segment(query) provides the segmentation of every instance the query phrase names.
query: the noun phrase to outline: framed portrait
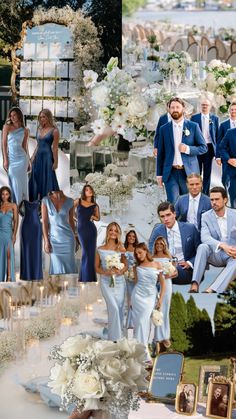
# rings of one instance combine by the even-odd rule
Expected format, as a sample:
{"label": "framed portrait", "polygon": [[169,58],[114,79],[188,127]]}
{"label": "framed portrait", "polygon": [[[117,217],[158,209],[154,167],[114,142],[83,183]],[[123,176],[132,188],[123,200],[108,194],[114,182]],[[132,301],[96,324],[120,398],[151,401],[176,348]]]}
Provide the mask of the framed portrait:
{"label": "framed portrait", "polygon": [[236,408],[236,358],[232,358],[234,357],[230,358],[231,363],[230,368],[230,377],[233,383],[233,393],[234,394],[233,401],[233,408]]}
{"label": "framed portrait", "polygon": [[207,398],[206,412],[206,416],[211,418],[220,419],[224,418],[231,419],[232,415],[233,388],[233,383],[226,379],[216,379],[210,381],[209,386],[209,390]]}
{"label": "framed portrait", "polygon": [[177,413],[188,416],[192,415],[196,413],[197,402],[198,390],[198,386],[197,386],[193,383],[182,383],[181,381],[177,387],[175,403],[175,408]]}
{"label": "framed portrait", "polygon": [[219,376],[227,376],[227,371],[228,369],[226,365],[204,365],[200,367],[199,378],[199,386],[198,401],[201,402],[206,402],[208,394],[209,384],[212,379],[214,379]]}

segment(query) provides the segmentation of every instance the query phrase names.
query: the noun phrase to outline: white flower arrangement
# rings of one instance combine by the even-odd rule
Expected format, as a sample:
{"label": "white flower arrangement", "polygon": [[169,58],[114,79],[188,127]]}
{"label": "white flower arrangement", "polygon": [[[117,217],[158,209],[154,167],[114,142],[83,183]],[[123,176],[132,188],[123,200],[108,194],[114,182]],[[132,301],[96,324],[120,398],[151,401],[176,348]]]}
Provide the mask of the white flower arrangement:
{"label": "white flower arrangement", "polygon": [[78,335],[67,339],[62,345],[54,347],[51,352],[50,358],[56,360],[56,364],[51,370],[50,381],[48,385],[52,390],[52,392],[60,396],[62,401],[62,407],[65,408],[71,404],[75,405],[78,412],[80,413],[87,410],[106,410],[118,416],[123,413],[128,414],[130,409],[137,410],[139,406],[139,398],[137,393],[147,388],[145,365],[145,348],[135,340],[122,339],[116,343],[109,341],[96,339],[89,336]]}
{"label": "white flower arrangement", "polygon": [[0,344],[0,365],[9,360],[13,359],[16,354],[18,344],[17,333],[14,332],[4,331],[1,333]]}
{"label": "white flower arrangement", "polygon": [[190,133],[189,129],[185,128],[183,131],[183,132],[186,137],[190,135]]}
{"label": "white flower arrangement", "polygon": [[97,111],[98,117],[92,124],[92,128],[95,134],[99,134],[108,127],[112,128],[114,132],[120,134],[129,141],[134,141],[137,132],[145,128],[150,118],[150,114],[152,111],[153,102],[149,96],[145,94],[144,90],[140,88],[139,83],[134,80],[131,75],[117,67],[118,63],[118,59],[112,57],[104,70],[105,76],[103,80],[95,82],[96,77],[93,73],[93,84],[87,82],[87,73],[84,73],[84,84],[89,89],[93,105]]}
{"label": "white flower arrangement", "polygon": [[236,94],[236,69],[230,65],[223,62],[215,59],[210,62],[206,68],[207,72],[207,76],[201,87],[204,90],[210,92],[214,94],[214,100],[217,107],[221,113],[227,113],[230,102],[235,98]]}
{"label": "white flower arrangement", "polygon": [[[120,260],[120,255],[117,253],[118,254],[106,255],[105,259],[106,265],[107,270],[116,269],[120,270],[124,268],[124,262],[123,264]],[[115,274],[112,274],[109,286],[111,287],[115,287]]]}
{"label": "white flower arrangement", "polygon": [[192,60],[190,55],[186,52],[182,51],[178,53],[176,52],[169,52],[167,56],[160,61],[160,70],[164,77],[168,78],[171,72],[177,73],[183,75],[185,74],[186,68],[187,66],[192,64]]}

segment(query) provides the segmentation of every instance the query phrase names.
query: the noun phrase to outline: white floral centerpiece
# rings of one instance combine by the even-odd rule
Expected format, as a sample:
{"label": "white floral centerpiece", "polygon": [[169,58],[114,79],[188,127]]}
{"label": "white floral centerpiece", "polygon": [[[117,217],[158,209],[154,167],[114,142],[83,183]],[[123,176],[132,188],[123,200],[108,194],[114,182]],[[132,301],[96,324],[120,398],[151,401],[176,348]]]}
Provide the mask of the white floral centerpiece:
{"label": "white floral centerpiece", "polygon": [[160,61],[160,70],[164,77],[167,78],[169,77],[170,73],[181,74],[179,75],[184,75],[186,71],[186,67],[192,64],[192,60],[190,55],[186,52],[182,51],[178,53],[176,52],[169,52],[167,56]]}
{"label": "white floral centerpiece", "polygon": [[91,98],[93,104],[96,109],[98,118],[93,121],[91,126],[95,134],[102,134],[106,129],[111,128],[113,133],[117,133],[121,135],[129,141],[134,141],[138,132],[146,128],[152,113],[151,109],[153,105],[145,94],[145,90],[140,87],[139,83],[132,78],[132,76],[125,71],[118,68],[118,58],[111,58],[104,70],[105,76],[103,80],[97,82],[98,76],[97,72],[89,71],[84,72],[84,84],[86,88],[90,90]]}
{"label": "white floral centerpiece", "polygon": [[201,87],[206,91],[213,93],[215,101],[217,107],[221,113],[227,113],[229,105],[232,99],[236,97],[236,68],[219,60],[212,60],[207,67],[207,76]]}
{"label": "white floral centerpiece", "polygon": [[115,415],[119,418],[128,413],[131,409],[138,410],[139,406],[139,399],[138,392],[145,390],[147,386],[145,364],[145,347],[134,339],[128,340],[125,338],[115,343],[111,341],[99,340],[87,335],[78,335],[73,337],[68,338],[62,345],[53,347],[50,356],[51,359],[56,360],[56,364],[51,370],[50,381],[48,385],[52,390],[52,392],[60,396],[63,409],[73,404],[79,413],[88,410],[97,410],[101,409]]}
{"label": "white floral centerpiece", "polygon": [[[123,264],[120,260],[120,255],[117,253],[118,254],[106,255],[105,259],[106,265],[107,270],[116,269],[120,270],[124,268],[124,262]],[[111,276],[111,280],[109,286],[111,287],[115,287],[115,274],[112,274]]]}

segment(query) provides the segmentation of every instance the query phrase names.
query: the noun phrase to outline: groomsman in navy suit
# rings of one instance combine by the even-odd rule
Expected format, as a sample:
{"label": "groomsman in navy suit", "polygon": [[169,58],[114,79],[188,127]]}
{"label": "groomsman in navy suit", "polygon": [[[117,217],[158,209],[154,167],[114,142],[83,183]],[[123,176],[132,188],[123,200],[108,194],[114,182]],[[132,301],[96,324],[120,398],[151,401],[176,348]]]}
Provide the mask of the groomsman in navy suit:
{"label": "groomsman in navy suit", "polygon": [[176,215],[174,205],[166,201],[159,204],[157,211],[162,224],[158,224],[154,227],[149,240],[149,249],[152,254],[155,241],[158,236],[164,237],[167,241],[170,252],[172,256],[177,258],[178,262],[177,264],[178,276],[172,279],[172,282],[179,285],[190,284],[192,277],[195,258],[198,246],[200,243],[200,235],[196,228],[193,224],[176,221]]}
{"label": "groomsman in navy suit", "polygon": [[196,228],[200,231],[201,227],[201,217],[203,213],[211,209],[211,202],[209,197],[201,192],[202,190],[202,179],[200,175],[195,173],[193,173],[187,176],[187,185],[189,193],[185,195],[179,197],[175,205],[176,218],[180,221],[187,222],[194,224]]}
{"label": "groomsman in navy suit", "polygon": [[228,164],[223,161],[221,161],[220,145],[222,140],[226,134],[228,130],[236,127],[236,102],[233,102],[229,107],[229,114],[230,118],[222,122],[220,125],[218,133],[218,137],[216,151],[216,161],[219,166],[222,162],[222,182],[225,188],[227,189],[229,181],[228,175],[227,172],[227,165]]}
{"label": "groomsman in navy suit", "polygon": [[216,156],[216,145],[218,136],[219,120],[217,116],[210,113],[211,104],[208,99],[202,99],[200,104],[201,108],[201,112],[193,115],[191,118],[191,121],[198,123],[204,137],[205,141],[207,145],[207,152],[199,156],[198,157],[200,171],[200,175],[203,170],[203,193],[209,196],[209,192],[211,179],[212,163],[214,156]]}
{"label": "groomsman in navy suit", "polygon": [[169,102],[169,108],[172,121],[164,125],[160,129],[160,133],[158,143],[157,168],[157,182],[160,187],[165,184],[167,196],[167,200],[170,202],[175,203],[179,195],[185,194],[188,192],[186,184],[186,176],[192,173],[199,173],[199,166],[197,156],[207,152],[207,147],[203,136],[198,125],[198,124],[184,119],[184,113],[185,105],[182,99],[174,96]]}
{"label": "groomsman in navy suit", "polygon": [[232,128],[227,131],[226,134],[222,140],[219,147],[220,152],[222,159],[227,165],[227,174],[229,181],[229,188],[228,190],[230,198],[232,208],[236,208],[236,128]]}
{"label": "groomsman in navy suit", "polygon": [[169,111],[169,101],[167,104],[167,112],[163,115],[160,116],[156,129],[155,133],[154,142],[154,149],[153,153],[156,158],[158,151],[158,147],[159,133],[161,126],[162,126],[171,121],[171,117]]}

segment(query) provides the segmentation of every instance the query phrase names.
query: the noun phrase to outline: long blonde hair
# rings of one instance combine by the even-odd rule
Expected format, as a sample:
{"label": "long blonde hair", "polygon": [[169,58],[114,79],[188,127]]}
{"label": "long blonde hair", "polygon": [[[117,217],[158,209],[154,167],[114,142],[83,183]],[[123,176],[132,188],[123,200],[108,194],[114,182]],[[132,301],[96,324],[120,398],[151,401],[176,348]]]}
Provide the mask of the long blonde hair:
{"label": "long blonde hair", "polygon": [[107,226],[105,240],[105,244],[106,246],[108,244],[108,240],[109,232],[112,226],[115,226],[117,230],[118,234],[118,236],[116,240],[117,248],[117,249],[122,248],[123,248],[123,244],[121,240],[121,237],[122,233],[121,228],[118,223],[114,222],[112,222]]}
{"label": "long blonde hair", "polygon": [[40,124],[40,115],[43,113],[47,118],[49,122],[50,126],[54,127],[55,129],[56,125],[56,124],[53,117],[52,112],[48,109],[42,109],[39,113],[38,117],[39,127],[41,127]]}
{"label": "long blonde hair", "polygon": [[161,242],[163,245],[163,253],[169,258],[171,258],[172,257],[170,251],[169,251],[166,239],[162,236],[158,236],[154,243],[153,250],[153,255],[157,254],[156,253],[156,245],[158,241],[162,241]]}

